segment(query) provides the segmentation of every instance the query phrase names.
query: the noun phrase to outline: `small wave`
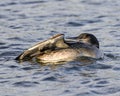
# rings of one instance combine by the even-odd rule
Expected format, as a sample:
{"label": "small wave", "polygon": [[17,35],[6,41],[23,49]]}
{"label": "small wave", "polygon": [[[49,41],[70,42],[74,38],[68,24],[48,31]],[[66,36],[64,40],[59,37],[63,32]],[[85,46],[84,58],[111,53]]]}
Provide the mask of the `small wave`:
{"label": "small wave", "polygon": [[15,87],[33,87],[38,84],[40,83],[36,82],[26,81],[19,81],[21,82],[17,82],[13,84]]}
{"label": "small wave", "polygon": [[105,69],[103,70],[107,69],[111,69],[113,67],[111,65],[99,64],[93,64],[89,66],[86,66],[91,69]]}
{"label": "small wave", "polygon": [[57,79],[53,76],[49,77],[47,77],[41,80],[44,81],[57,81]]}
{"label": "small wave", "polygon": [[84,24],[77,22],[68,22],[67,25],[70,26],[74,26],[75,27],[80,26],[84,26]]}
{"label": "small wave", "polygon": [[119,57],[115,55],[110,53],[105,53],[104,55],[109,58],[112,59],[117,59]]}
{"label": "small wave", "polygon": [[43,0],[45,1],[41,0],[37,0],[39,1],[33,1],[25,2],[21,2],[21,4],[33,4],[44,3],[47,1]]}
{"label": "small wave", "polygon": [[93,90],[90,92],[96,93],[94,94],[98,94],[105,95],[112,94],[116,93],[120,91],[120,87],[116,86],[118,87],[109,88],[103,89],[105,88],[98,90]]}
{"label": "small wave", "polygon": [[67,26],[71,26],[75,27],[84,26],[85,24],[94,23],[102,22],[102,20],[98,19],[94,20],[82,20],[78,22],[79,21],[69,21],[67,24]]}
{"label": "small wave", "polygon": [[0,4],[0,7],[9,6],[18,4],[15,2],[8,2],[10,3]]}

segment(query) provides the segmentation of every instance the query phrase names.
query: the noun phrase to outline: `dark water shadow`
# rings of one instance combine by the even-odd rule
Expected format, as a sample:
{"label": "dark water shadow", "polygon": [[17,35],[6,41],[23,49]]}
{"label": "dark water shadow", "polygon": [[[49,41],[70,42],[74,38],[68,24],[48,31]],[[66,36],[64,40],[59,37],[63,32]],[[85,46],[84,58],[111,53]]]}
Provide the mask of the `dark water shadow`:
{"label": "dark water shadow", "polygon": [[110,59],[115,60],[120,59],[120,54],[116,54],[108,53],[104,53],[105,57],[104,55],[105,59]]}

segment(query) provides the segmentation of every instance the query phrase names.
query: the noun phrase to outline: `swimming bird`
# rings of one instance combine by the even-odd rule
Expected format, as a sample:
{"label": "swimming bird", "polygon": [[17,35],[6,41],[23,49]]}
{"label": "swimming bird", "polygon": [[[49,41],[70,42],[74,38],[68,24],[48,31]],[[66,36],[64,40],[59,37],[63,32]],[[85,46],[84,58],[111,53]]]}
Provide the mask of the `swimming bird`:
{"label": "swimming bird", "polygon": [[15,59],[18,60],[29,60],[33,58],[36,58],[38,61],[43,62],[53,62],[70,61],[74,60],[78,57],[88,57],[98,59],[98,58],[102,58],[103,54],[101,52],[99,48],[99,42],[96,37],[92,34],[88,33],[83,33],[78,36],[76,37],[71,37],[64,39],[64,34],[59,34],[55,35],[47,40],[44,41],[37,44],[26,50]]}

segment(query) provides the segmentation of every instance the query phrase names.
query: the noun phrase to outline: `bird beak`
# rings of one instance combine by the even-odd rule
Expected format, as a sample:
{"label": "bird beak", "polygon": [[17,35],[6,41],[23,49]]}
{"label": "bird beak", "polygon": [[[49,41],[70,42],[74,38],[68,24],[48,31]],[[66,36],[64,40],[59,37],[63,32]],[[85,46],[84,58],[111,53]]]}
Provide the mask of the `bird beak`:
{"label": "bird beak", "polygon": [[78,42],[79,41],[78,37],[68,37],[64,40],[69,41],[73,42],[71,41],[75,42]]}

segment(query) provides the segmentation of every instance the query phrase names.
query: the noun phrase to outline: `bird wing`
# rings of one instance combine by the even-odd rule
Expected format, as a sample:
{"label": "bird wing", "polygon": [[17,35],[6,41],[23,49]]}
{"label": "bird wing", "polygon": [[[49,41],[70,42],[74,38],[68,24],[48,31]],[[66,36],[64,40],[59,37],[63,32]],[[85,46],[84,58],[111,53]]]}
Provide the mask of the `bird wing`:
{"label": "bird wing", "polygon": [[49,50],[50,51],[54,50],[56,48],[65,48],[69,46],[64,42],[64,34],[58,34],[56,35],[55,35],[49,39],[42,42],[40,42],[30,48],[26,50],[21,54],[17,57],[16,56],[16,60],[27,60],[32,58],[40,54],[42,54]]}

